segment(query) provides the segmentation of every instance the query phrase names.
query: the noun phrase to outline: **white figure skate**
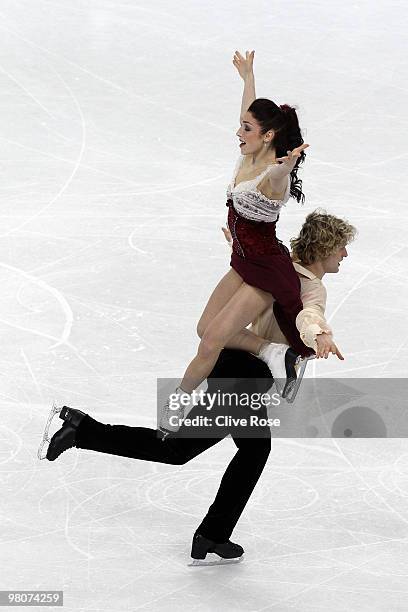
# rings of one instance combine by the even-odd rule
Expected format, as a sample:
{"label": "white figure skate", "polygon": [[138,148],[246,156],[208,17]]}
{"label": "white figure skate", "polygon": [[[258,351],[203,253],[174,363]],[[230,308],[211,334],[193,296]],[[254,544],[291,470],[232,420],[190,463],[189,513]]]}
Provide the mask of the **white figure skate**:
{"label": "white figure skate", "polygon": [[177,387],[175,391],[167,400],[162,410],[158,427],[158,430],[163,433],[162,441],[165,441],[170,434],[176,432],[180,429],[186,413],[195,405],[195,402],[190,394]]}
{"label": "white figure skate", "polygon": [[50,443],[49,430],[52,421],[54,417],[60,413],[63,407],[57,407],[54,402],[47,421],[43,435],[43,437],[38,450],[37,455],[40,460],[46,459],[46,450],[43,454],[43,449],[45,445]]}

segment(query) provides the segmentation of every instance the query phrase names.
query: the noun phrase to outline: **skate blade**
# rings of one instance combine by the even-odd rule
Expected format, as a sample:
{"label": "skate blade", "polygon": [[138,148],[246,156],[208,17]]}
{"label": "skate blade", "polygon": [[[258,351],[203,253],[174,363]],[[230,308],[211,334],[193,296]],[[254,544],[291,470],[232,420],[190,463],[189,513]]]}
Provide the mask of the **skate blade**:
{"label": "skate blade", "polygon": [[50,442],[49,431],[50,426],[55,415],[59,414],[63,408],[58,408],[54,402],[53,405],[48,417],[48,418],[43,435],[43,437],[37,452],[38,460],[42,460],[46,459],[46,453],[47,455],[48,446],[45,452],[44,447],[46,444],[49,445]]}
{"label": "skate blade", "polygon": [[177,433],[178,429],[174,431],[167,430],[161,427],[158,427],[158,432],[159,430],[162,435],[161,440],[162,442],[166,441],[166,439],[170,437],[174,434]]}
{"label": "skate blade", "polygon": [[297,384],[298,378],[292,379],[274,379],[274,383],[275,387],[277,393],[281,399],[287,401],[288,396],[290,395],[293,389]]}
{"label": "skate blade", "polygon": [[182,425],[182,422],[179,427],[173,427],[171,426],[167,427],[160,423],[157,428],[160,432],[164,434],[165,437],[172,434],[177,433],[180,429]]}
{"label": "skate blade", "polygon": [[281,399],[285,398],[284,397],[284,393],[286,384],[286,379],[280,379],[276,378],[275,380],[274,378],[274,386],[275,384],[276,391]]}
{"label": "skate blade", "polygon": [[240,557],[229,559],[227,559],[220,557],[215,553],[207,553],[206,558],[204,559],[192,559],[188,566],[192,567],[195,566],[208,566],[223,565],[236,564],[242,562],[244,559],[244,554]]}
{"label": "skate blade", "polygon": [[297,379],[289,383],[285,394],[285,398],[288,403],[293,403],[295,399],[301,383],[308,361],[309,361],[315,358],[315,355],[308,356],[310,357],[301,358],[296,366],[297,374]]}
{"label": "skate blade", "polygon": [[281,372],[282,376],[274,376],[274,381],[276,390],[281,399],[285,399],[291,391],[293,387],[296,383],[297,373],[297,369],[296,367],[300,360],[300,356],[295,353],[292,348],[288,348],[285,354],[285,372]]}

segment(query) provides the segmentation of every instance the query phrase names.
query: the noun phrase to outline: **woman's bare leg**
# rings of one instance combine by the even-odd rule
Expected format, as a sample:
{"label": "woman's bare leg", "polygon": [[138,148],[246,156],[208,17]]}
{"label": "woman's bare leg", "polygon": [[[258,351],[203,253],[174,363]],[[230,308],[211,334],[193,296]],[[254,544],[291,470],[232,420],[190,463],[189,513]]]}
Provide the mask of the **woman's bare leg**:
{"label": "woman's bare leg", "polygon": [[223,277],[213,291],[203,312],[197,325],[197,332],[200,338],[201,338],[207,326],[218,314],[236,292],[243,285],[243,279],[232,267]]}
{"label": "woman's bare leg", "polygon": [[[207,326],[201,340],[196,357],[190,363],[179,386],[185,391],[191,393],[208,375],[215,364],[222,349],[238,332],[242,330],[271,304],[271,294],[242,282],[239,288]],[[248,329],[249,334],[244,334],[248,338],[251,333]]]}
{"label": "woman's bare leg", "polygon": [[[239,288],[243,285],[243,278],[232,268],[220,281],[210,297],[197,325],[197,333],[201,339],[206,329]],[[241,330],[228,341],[225,348],[237,349],[247,351],[259,355],[260,349],[269,341],[257,335],[253,332],[244,328]],[[268,294],[270,297],[269,303],[264,308],[268,307],[273,300],[272,295]]]}

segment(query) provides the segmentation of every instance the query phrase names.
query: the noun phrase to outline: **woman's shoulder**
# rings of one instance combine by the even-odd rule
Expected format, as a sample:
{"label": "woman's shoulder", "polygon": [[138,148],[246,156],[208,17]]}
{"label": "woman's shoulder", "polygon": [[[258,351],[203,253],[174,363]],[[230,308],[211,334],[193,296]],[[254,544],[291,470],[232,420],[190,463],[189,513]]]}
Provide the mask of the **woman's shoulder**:
{"label": "woman's shoulder", "polygon": [[261,181],[258,185],[258,190],[262,192],[268,199],[282,201],[286,203],[289,198],[290,194],[290,177],[283,177],[283,179],[271,179],[271,178],[268,172],[265,177]]}

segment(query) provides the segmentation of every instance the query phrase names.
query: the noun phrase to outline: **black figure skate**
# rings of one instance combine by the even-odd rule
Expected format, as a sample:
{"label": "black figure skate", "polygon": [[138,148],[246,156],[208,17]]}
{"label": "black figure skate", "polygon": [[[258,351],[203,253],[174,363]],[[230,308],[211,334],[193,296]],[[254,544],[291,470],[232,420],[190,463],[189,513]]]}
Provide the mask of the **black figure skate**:
{"label": "black figure skate", "polygon": [[[191,556],[192,561],[187,565],[192,566],[206,566],[228,564],[242,562],[244,550],[240,545],[233,543],[228,540],[227,542],[217,543],[204,537],[198,533],[196,533],[193,538]],[[207,553],[211,553],[209,558],[207,559]]]}
{"label": "black figure skate", "polygon": [[290,347],[285,344],[269,342],[260,352],[258,357],[266,363],[271,371],[273,377],[276,390],[280,397],[284,399],[289,403],[293,403],[301,383],[308,360],[314,358],[314,355],[303,358],[299,355]]}
{"label": "black figure skate", "polygon": [[290,395],[293,388],[296,385],[297,375],[296,367],[301,358],[295,351],[286,344],[280,343],[269,342],[260,352],[258,356],[261,359],[267,364],[272,374],[277,392],[281,398],[285,398]]}
{"label": "black figure skate", "polygon": [[[38,450],[38,458],[41,460],[46,458],[52,462],[64,451],[75,446],[76,429],[86,414],[79,410],[70,408],[66,406],[59,408],[53,405],[46,426],[40,446]],[[49,428],[53,418],[57,413],[64,422],[60,430],[55,433],[50,440],[48,436]],[[49,441],[49,445],[45,456],[43,454],[43,447]]]}
{"label": "black figure skate", "polygon": [[296,373],[295,378],[292,378],[287,382],[283,396],[288,403],[293,403],[295,399],[301,383],[308,361],[309,361],[315,358],[315,355],[310,355],[312,356],[302,357],[298,356],[294,365],[294,369]]}

